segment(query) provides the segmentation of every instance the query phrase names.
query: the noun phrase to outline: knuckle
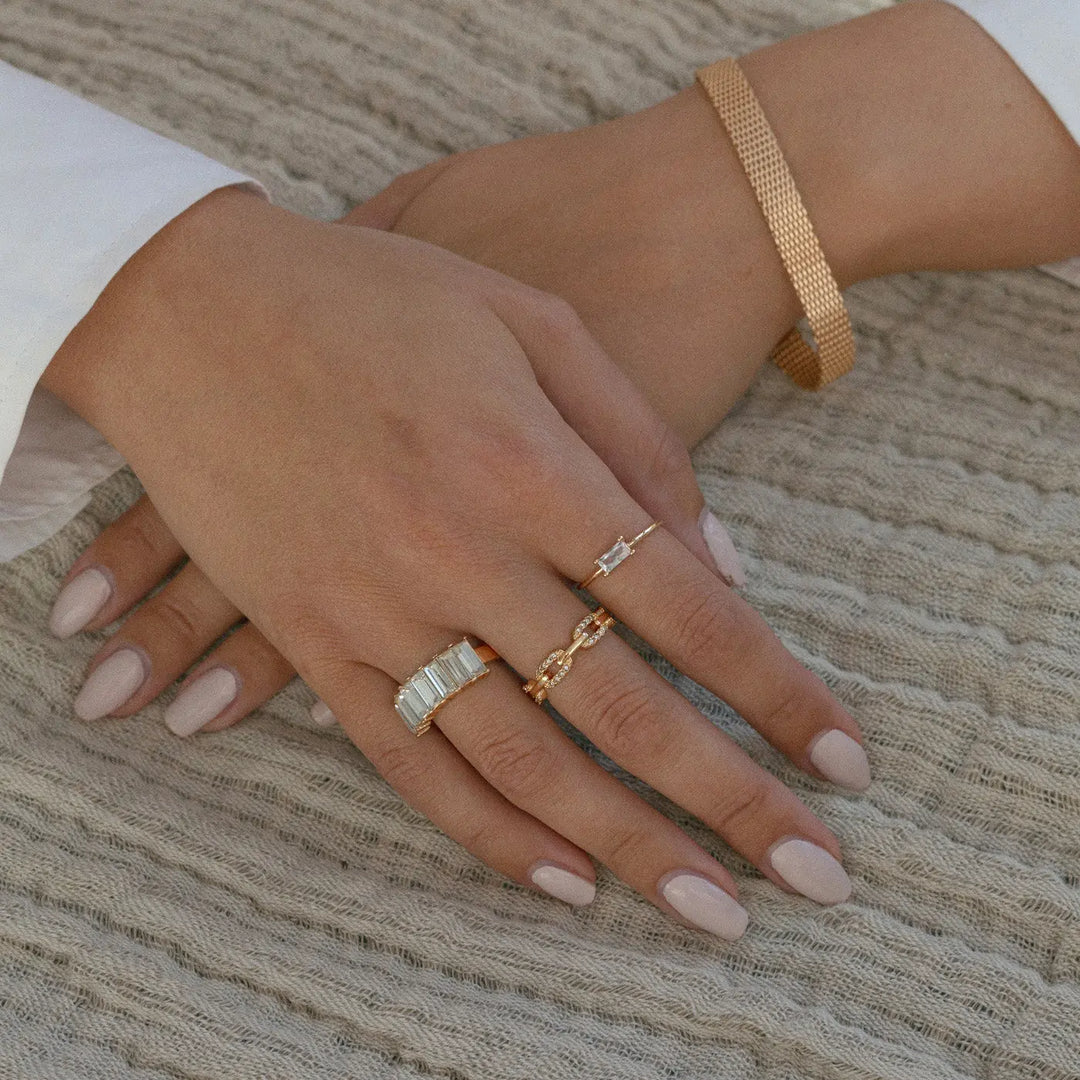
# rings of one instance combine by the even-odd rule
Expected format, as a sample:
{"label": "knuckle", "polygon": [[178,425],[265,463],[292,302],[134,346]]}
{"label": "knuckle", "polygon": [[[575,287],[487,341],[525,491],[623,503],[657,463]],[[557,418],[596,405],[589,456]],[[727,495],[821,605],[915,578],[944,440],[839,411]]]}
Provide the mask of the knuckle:
{"label": "knuckle", "polygon": [[475,751],[475,761],[482,774],[499,790],[513,801],[527,799],[535,793],[549,789],[550,768],[544,748],[534,735],[524,731],[513,730],[489,736]]}
{"label": "knuckle", "polygon": [[142,564],[156,562],[163,548],[162,537],[154,522],[146,514],[136,513],[118,520],[114,526],[116,533],[110,539],[123,549],[125,559]]}
{"label": "knuckle", "polygon": [[421,785],[430,782],[424,775],[426,768],[415,751],[415,747],[403,741],[396,741],[379,747],[368,756],[383,779],[400,794],[404,796],[421,789]]}
{"label": "knuckle", "polygon": [[676,605],[673,614],[675,656],[680,665],[698,667],[715,663],[720,656],[730,663],[740,656],[745,646],[744,636],[733,606],[717,589],[703,594],[692,594]]}
{"label": "knuckle", "polygon": [[578,340],[582,334],[587,333],[582,319],[572,304],[556,294],[542,293],[538,301],[538,315],[547,333],[560,342]]}
{"label": "knuckle", "polygon": [[614,834],[606,838],[598,855],[605,864],[617,872],[619,867],[641,866],[644,856],[657,845],[657,832],[634,825],[629,825],[621,828]]}
{"label": "knuckle", "polygon": [[174,598],[167,596],[160,596],[155,599],[153,615],[154,620],[167,637],[179,645],[193,648],[204,644],[206,635],[200,613]]}
{"label": "knuckle", "polygon": [[294,599],[287,596],[271,607],[263,619],[269,642],[281,642],[281,650],[303,679],[310,685],[317,685],[346,677],[349,666],[342,653],[346,642],[340,628],[313,606],[309,599]]}
{"label": "knuckle", "polygon": [[807,708],[803,698],[795,686],[786,686],[782,692],[782,696],[774,704],[770,705],[758,726],[777,733],[786,733],[796,729],[806,715]]}
{"label": "knuckle", "polygon": [[516,280],[511,283],[510,297],[520,313],[527,317],[542,333],[556,339],[573,338],[585,331],[584,324],[572,303],[554,292]]}
{"label": "knuckle", "polygon": [[769,809],[769,790],[763,782],[755,780],[747,780],[722,793],[714,809],[714,818],[719,831],[727,835],[736,835],[747,826],[759,828]]}
{"label": "knuckle", "polygon": [[697,491],[697,485],[693,472],[689,451],[683,442],[665,422],[658,421],[655,431],[651,433],[654,444],[653,452],[643,459],[647,462],[644,474],[645,480],[660,491],[679,490],[679,482],[689,479]]}
{"label": "knuckle", "polygon": [[653,757],[661,751],[665,741],[670,735],[670,723],[665,717],[655,690],[646,685],[614,685],[612,678],[594,680],[590,685],[587,700],[583,703],[585,714],[591,716],[594,739],[609,756],[625,763]]}

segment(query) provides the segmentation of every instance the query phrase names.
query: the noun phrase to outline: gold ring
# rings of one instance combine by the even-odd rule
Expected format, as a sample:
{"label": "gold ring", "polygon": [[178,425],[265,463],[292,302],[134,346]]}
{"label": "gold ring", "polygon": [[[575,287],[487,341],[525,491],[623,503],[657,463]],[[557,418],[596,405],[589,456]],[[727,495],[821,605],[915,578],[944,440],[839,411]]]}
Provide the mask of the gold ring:
{"label": "gold ring", "polygon": [[534,678],[523,684],[523,690],[539,704],[546,699],[549,689],[562,681],[571,668],[575,652],[594,646],[616,620],[601,607],[584,618],[574,629],[571,643],[566,649],[556,649],[546,657],[539,666]]}
{"label": "gold ring", "polygon": [[490,673],[487,663],[498,658],[499,654],[487,644],[473,646],[466,638],[438,654],[400,685],[394,700],[395,709],[412,732],[418,737],[428,730],[433,716],[443,705],[467,687]]}
{"label": "gold ring", "polygon": [[633,554],[637,544],[655,530],[661,526],[662,522],[655,521],[628,542],[621,535],[611,548],[595,560],[596,569],[585,579],[579,583],[578,588],[585,588],[600,575],[607,576],[620,564]]}

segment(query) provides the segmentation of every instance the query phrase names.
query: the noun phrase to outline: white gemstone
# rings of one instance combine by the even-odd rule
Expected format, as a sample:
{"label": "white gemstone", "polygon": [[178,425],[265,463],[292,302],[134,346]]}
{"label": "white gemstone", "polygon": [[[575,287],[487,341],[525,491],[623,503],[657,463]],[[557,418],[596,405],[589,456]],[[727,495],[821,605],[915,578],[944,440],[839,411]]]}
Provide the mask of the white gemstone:
{"label": "white gemstone", "polygon": [[462,665],[468,673],[468,678],[474,678],[487,670],[485,665],[469,642],[466,640],[454,645],[453,650],[456,658]]}
{"label": "white gemstone", "polygon": [[422,673],[437,695],[437,700],[441,701],[458,688],[456,683],[440,665],[438,659],[422,668]]}
{"label": "white gemstone", "polygon": [[423,720],[427,710],[423,701],[413,685],[407,683],[399,692],[395,700],[395,707],[399,714],[409,727],[414,732]]}
{"label": "white gemstone", "polygon": [[475,660],[479,659],[466,641],[454,646],[444,652],[437,657],[437,663],[452,683],[455,689],[461,688],[485,670],[483,664],[478,665],[482,669],[478,672],[462,653],[460,645],[465,643]]}
{"label": "white gemstone", "polygon": [[429,711],[439,702],[440,698],[435,689],[427,680],[422,670],[413,675],[406,684],[408,688],[414,692],[424,704],[425,712]]}
{"label": "white gemstone", "polygon": [[611,549],[597,559],[597,564],[606,576],[623,561],[633,554],[633,549],[621,537]]}

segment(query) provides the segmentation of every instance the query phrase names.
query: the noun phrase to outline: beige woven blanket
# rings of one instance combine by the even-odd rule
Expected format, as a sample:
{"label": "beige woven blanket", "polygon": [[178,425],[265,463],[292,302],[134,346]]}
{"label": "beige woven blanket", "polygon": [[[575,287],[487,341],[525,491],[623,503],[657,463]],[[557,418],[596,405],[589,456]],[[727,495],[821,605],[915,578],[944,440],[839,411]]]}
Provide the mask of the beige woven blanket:
{"label": "beige woven blanket", "polygon": [[[682,690],[795,788],[843,839],[856,897],[829,911],[775,889],[672,803],[628,780],[734,869],[753,925],[736,946],[678,926],[600,867],[598,900],[580,912],[501,879],[408,808],[338,731],[316,731],[305,717],[310,694],[298,682],[238,730],[183,742],[167,733],[157,705],[132,722],[77,723],[69,705],[98,639],[52,640],[44,626],[59,577],[87,540],[138,493],[130,474],[115,478],[61,536],[0,570],[0,1076],[5,1080],[435,1078],[450,1080],[740,1080],[1067,1080],[1080,1074],[1080,291],[1037,271],[976,275],[921,275],[871,283],[850,293],[862,351],[854,372],[812,397],[770,367],[696,456],[703,485],[746,558],[749,596],[795,652],[846,701],[867,734],[876,781],[865,796],[846,795],[797,774],[719,703],[657,661]],[[5,0],[0,11],[0,56],[261,177],[281,203],[329,218],[403,171],[451,150],[581,124],[649,104],[688,82],[695,64],[870,9],[877,0],[165,0]]]}

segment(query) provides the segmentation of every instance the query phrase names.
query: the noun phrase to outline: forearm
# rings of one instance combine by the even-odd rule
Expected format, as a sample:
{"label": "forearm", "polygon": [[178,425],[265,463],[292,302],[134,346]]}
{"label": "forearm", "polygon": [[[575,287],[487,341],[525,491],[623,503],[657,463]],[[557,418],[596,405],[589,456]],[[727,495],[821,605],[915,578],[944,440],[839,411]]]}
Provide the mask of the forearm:
{"label": "forearm", "polygon": [[[828,258],[842,287],[873,276],[923,269],[978,269],[1033,265],[1080,253],[1080,149],[1038,91],[1000,46],[969,16],[941,0],[913,1],[757,50],[739,60],[781,143]],[[744,390],[774,344],[800,312],[750,188],[711,105],[695,86],[649,110],[615,123],[636,125],[667,154],[682,140],[679,196],[705,228],[725,239],[717,258],[725,266],[726,284],[717,279],[712,300],[735,331],[710,350],[689,351],[675,363],[658,363],[655,357],[620,354],[665,417],[693,443],[714,426]]]}

